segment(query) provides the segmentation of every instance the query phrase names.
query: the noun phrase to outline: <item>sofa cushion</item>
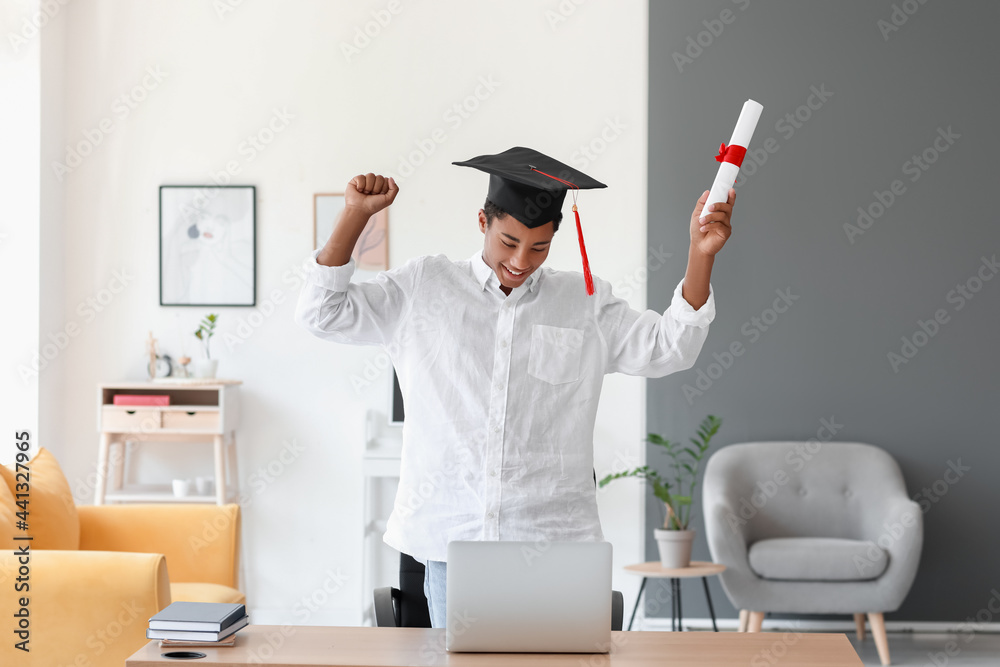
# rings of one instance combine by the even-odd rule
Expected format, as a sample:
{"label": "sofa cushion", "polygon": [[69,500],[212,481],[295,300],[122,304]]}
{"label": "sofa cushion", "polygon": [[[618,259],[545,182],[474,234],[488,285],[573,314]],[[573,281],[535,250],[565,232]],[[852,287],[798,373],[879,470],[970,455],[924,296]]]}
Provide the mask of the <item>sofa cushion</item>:
{"label": "sofa cushion", "polygon": [[245,604],[245,596],[238,590],[230,587],[212,583],[182,582],[180,583],[170,583],[171,601],[215,602],[226,603],[236,603]]}
{"label": "sofa cushion", "polygon": [[757,541],[749,548],[749,561],[751,569],[761,578],[775,580],[838,581],[858,581],[875,579],[882,575],[888,565],[888,554],[873,542],[834,538],[780,538]]}
{"label": "sofa cushion", "polygon": [[[28,464],[30,475],[28,534],[33,537],[32,549],[45,549],[77,550],[79,546],[79,522],[75,502],[69,485],[55,457],[42,446]],[[16,492],[16,462],[0,467],[0,475],[12,493]]]}
{"label": "sofa cushion", "polygon": [[14,538],[15,534],[19,534],[24,535],[25,533],[16,529],[16,512],[15,499],[11,490],[7,487],[6,483],[0,482],[0,550],[11,550],[17,548]]}

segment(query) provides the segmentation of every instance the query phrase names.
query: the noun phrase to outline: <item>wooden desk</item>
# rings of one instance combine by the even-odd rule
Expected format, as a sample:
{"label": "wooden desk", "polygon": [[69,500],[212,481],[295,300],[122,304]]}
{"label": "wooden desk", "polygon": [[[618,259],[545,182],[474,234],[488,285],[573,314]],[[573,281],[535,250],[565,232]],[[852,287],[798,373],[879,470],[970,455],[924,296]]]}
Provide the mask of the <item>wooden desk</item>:
{"label": "wooden desk", "polygon": [[444,648],[445,631],[440,629],[305,626],[251,626],[237,631],[235,646],[229,647],[199,647],[180,649],[206,653],[206,658],[187,660],[163,658],[160,654],[174,649],[162,649],[153,640],[126,660],[125,667],[147,667],[182,664],[190,667],[267,665],[271,667],[298,667],[306,665],[375,666],[445,665],[453,667],[503,666],[532,667],[642,666],[673,667],[700,665],[717,667],[779,664],[800,667],[864,667],[845,634],[762,633],[758,634],[728,633],[612,632],[612,653],[606,654],[503,654],[447,653]]}

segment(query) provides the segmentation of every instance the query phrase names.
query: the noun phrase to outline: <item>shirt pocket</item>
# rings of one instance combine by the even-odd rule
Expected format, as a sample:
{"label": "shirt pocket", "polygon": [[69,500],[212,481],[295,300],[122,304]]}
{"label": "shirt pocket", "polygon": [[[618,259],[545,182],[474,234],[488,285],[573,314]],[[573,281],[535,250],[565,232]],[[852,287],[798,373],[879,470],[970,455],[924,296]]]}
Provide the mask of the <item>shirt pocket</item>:
{"label": "shirt pocket", "polygon": [[532,328],[531,344],[528,365],[529,374],[539,379],[552,384],[560,384],[578,381],[582,374],[583,330],[577,329],[535,324]]}

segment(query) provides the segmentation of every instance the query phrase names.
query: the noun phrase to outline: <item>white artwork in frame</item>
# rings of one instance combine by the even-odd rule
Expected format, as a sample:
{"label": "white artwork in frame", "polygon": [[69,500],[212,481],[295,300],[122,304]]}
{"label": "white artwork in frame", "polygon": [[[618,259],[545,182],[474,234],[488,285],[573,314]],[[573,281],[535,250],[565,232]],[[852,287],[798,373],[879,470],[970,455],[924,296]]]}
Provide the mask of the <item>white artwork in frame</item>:
{"label": "white artwork in frame", "polygon": [[255,306],[255,186],[168,186],[160,186],[160,306]]}

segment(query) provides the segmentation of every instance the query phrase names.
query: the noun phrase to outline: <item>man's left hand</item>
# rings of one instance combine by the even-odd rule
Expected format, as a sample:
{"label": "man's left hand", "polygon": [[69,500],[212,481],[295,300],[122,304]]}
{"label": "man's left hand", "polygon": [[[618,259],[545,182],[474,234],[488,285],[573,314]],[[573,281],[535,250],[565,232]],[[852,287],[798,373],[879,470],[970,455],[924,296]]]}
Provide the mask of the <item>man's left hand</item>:
{"label": "man's left hand", "polygon": [[736,195],[735,188],[730,188],[727,202],[714,203],[706,213],[704,221],[699,219],[709,194],[708,189],[704,192],[697,202],[691,217],[690,232],[692,248],[706,255],[713,256],[719,252],[732,234],[732,230],[730,221]]}

